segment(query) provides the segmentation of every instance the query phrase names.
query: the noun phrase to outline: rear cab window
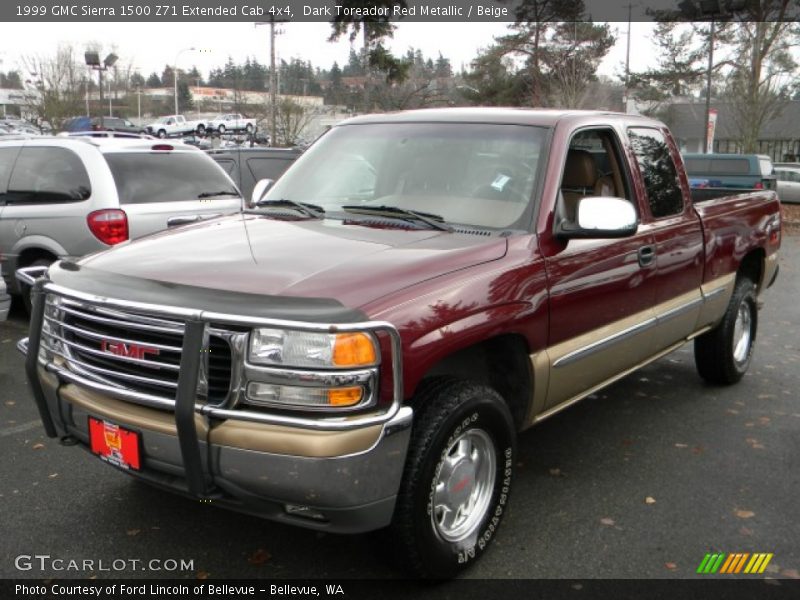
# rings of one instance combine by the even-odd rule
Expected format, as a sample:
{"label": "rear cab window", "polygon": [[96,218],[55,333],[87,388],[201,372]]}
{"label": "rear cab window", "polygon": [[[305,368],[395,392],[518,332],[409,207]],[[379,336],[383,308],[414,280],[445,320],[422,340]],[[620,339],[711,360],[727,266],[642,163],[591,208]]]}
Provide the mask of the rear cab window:
{"label": "rear cab window", "polygon": [[229,200],[240,195],[231,181],[212,159],[198,152],[110,152],[103,154],[113,175],[121,205],[196,200]]}
{"label": "rear cab window", "polygon": [[633,127],[628,129],[628,136],[642,176],[647,194],[651,214],[655,219],[681,214],[684,209],[684,200],[678,177],[678,173],[665,136],[660,130],[654,128],[640,127]]}

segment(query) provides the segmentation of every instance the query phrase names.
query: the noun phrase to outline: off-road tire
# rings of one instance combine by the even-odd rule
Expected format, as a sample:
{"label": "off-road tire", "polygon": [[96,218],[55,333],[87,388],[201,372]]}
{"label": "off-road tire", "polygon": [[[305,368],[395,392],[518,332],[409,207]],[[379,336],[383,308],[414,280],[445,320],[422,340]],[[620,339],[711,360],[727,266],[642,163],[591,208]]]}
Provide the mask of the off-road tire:
{"label": "off-road tire", "polygon": [[[515,457],[516,429],[508,406],[497,392],[482,384],[448,378],[435,378],[422,383],[414,398],[415,416],[407,459],[393,519],[389,532],[399,558],[413,575],[424,578],[442,579],[451,578],[474,563],[489,546],[505,513],[510,491]],[[447,513],[462,515],[464,531],[445,525]],[[456,511],[443,511],[442,497],[453,501],[454,505],[464,498]]]}
{"label": "off-road tire", "polygon": [[732,297],[721,322],[712,330],[696,338],[694,344],[695,364],[700,376],[711,384],[728,385],[738,382],[746,372],[750,364],[757,331],[758,316],[755,284],[748,277],[740,277],[736,282]]}

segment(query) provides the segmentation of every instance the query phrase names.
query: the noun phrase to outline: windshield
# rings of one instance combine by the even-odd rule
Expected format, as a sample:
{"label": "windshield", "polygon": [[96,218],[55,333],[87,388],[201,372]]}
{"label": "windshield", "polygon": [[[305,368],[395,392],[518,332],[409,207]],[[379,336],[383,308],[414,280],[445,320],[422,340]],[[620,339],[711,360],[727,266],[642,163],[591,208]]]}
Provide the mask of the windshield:
{"label": "windshield", "polygon": [[348,212],[355,214],[358,208],[390,207],[441,216],[446,223],[492,228],[507,228],[516,225],[530,204],[546,132],[544,128],[498,124],[437,123],[380,123],[337,127],[321,138],[284,174],[267,195],[268,200],[285,199],[316,204],[324,208],[327,216],[348,217]]}

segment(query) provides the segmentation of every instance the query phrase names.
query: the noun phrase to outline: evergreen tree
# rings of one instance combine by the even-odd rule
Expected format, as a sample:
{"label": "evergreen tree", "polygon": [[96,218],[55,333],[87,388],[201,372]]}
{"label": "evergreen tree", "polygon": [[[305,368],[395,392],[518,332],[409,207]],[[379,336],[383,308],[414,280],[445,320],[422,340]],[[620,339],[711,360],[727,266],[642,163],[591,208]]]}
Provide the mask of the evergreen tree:
{"label": "evergreen tree", "polygon": [[162,83],[160,78],[157,73],[153,72],[147,77],[146,83],[146,87],[150,88],[154,88],[161,87]]}
{"label": "evergreen tree", "polygon": [[18,71],[10,71],[6,73],[0,72],[0,88],[15,89],[23,89],[23,84]]}
{"label": "evergreen tree", "polygon": [[178,113],[180,114],[194,109],[194,103],[192,94],[186,81],[180,80],[178,83]]}
{"label": "evergreen tree", "polygon": [[135,88],[141,88],[145,87],[146,83],[144,77],[139,73],[135,72],[130,75],[129,82],[130,87]]}

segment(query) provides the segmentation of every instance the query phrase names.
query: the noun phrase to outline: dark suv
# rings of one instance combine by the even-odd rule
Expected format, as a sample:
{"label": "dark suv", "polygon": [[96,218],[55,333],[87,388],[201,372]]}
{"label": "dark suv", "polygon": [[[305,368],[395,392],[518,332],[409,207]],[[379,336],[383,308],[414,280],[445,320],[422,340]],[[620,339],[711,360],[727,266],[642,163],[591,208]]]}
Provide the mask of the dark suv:
{"label": "dark suv", "polygon": [[117,117],[77,117],[68,121],[63,127],[64,131],[72,132],[89,131],[112,131],[137,134],[146,133],[145,128],[134,124],[130,120]]}
{"label": "dark suv", "polygon": [[208,151],[209,155],[225,170],[238,186],[246,200],[250,198],[256,182],[262,179],[277,180],[300,155],[302,151],[298,149],[285,149],[258,147],[240,148],[219,149]]}

